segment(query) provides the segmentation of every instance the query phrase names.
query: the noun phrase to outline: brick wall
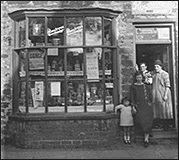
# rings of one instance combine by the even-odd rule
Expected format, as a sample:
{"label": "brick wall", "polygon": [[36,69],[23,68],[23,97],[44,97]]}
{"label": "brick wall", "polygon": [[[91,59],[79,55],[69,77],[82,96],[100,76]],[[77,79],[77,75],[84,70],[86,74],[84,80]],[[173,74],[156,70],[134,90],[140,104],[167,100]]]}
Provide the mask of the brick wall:
{"label": "brick wall", "polygon": [[8,126],[9,128],[9,134],[11,135],[11,139],[8,140],[12,143],[13,142],[15,146],[22,148],[63,148],[94,147],[104,147],[113,143],[120,140],[120,133],[118,125],[118,116],[111,114],[104,114],[97,115],[91,114],[85,117],[80,115],[77,117],[67,115],[65,118],[59,115],[55,115],[46,117],[41,116],[27,117],[29,116],[18,118],[13,116],[13,121],[10,122]]}

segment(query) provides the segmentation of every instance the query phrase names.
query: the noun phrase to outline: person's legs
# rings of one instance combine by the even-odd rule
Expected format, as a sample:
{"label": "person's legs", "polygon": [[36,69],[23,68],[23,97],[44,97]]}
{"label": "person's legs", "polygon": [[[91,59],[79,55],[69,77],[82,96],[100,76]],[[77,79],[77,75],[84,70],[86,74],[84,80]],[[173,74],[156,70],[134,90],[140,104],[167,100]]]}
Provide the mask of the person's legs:
{"label": "person's legs", "polygon": [[129,125],[127,128],[127,139],[129,145],[131,143],[130,138],[131,127]]}
{"label": "person's legs", "polygon": [[144,147],[148,147],[149,145],[149,133],[144,133]]}
{"label": "person's legs", "polygon": [[126,145],[127,143],[127,127],[124,126],[123,129],[124,142]]}

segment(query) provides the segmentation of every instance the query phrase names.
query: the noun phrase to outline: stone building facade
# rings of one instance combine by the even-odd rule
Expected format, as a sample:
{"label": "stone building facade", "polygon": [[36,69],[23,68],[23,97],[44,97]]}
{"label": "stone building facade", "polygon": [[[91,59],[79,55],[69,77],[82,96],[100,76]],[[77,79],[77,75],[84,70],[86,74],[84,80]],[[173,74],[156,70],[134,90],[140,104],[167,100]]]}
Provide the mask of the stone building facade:
{"label": "stone building facade", "polygon": [[[158,1],[89,1],[1,1],[1,78],[1,131],[1,142],[5,139],[12,138],[7,124],[10,120],[8,118],[12,111],[12,79],[13,75],[12,70],[12,50],[14,47],[14,32],[12,23],[12,19],[8,15],[8,13],[23,9],[48,9],[71,8],[83,8],[87,7],[91,8],[96,7],[117,10],[122,12],[117,18],[117,35],[116,39],[118,48],[117,52],[118,56],[118,62],[117,66],[119,75],[118,80],[118,97],[119,101],[125,96],[129,95],[130,86],[133,81],[132,76],[134,73],[134,66],[137,61],[137,44],[135,41],[135,33],[134,35],[135,26],[147,24],[156,24],[161,23],[163,24],[170,23],[174,24],[172,53],[175,60],[172,65],[174,73],[173,74],[173,81],[176,88],[178,88],[178,1],[166,1],[164,2]],[[116,134],[110,138],[113,139],[116,135],[118,131],[117,127],[117,117],[105,120],[106,119],[94,118],[91,122],[89,118],[83,119],[77,119],[74,117],[70,117],[68,121],[62,120],[63,122],[59,124],[58,119],[55,123],[58,127],[54,134],[60,132],[59,128],[65,128],[63,135],[62,133],[63,140],[59,140],[62,146],[81,144],[94,145],[105,142],[105,137],[114,134]],[[31,143],[23,144],[22,138],[27,140],[23,133],[27,134],[29,139],[33,136],[32,134],[37,133],[35,139],[45,134],[39,132],[39,123],[38,126],[35,122],[27,120],[20,124],[12,121],[11,130],[13,126],[17,133],[16,141],[19,141],[18,145],[24,145],[28,148],[37,146],[35,142]],[[74,141],[64,137],[72,136],[72,132],[68,132],[71,128],[75,133],[75,129],[80,128],[81,123],[86,123],[87,126],[94,128],[90,131],[86,128],[81,127],[79,135],[74,135]],[[178,125],[178,115],[176,114],[178,110],[178,99],[176,99],[179,90],[175,89],[174,97],[175,111],[175,121]],[[87,136],[97,137],[99,141],[95,140],[88,141]],[[48,122],[47,130],[51,130],[54,123]],[[41,148],[46,145],[39,141],[38,145]],[[29,127],[32,127],[33,132],[30,134]],[[58,147],[59,147],[57,142],[52,145]],[[16,125],[20,125],[20,130],[17,129]],[[114,130],[108,129],[110,125]],[[44,119],[48,120],[48,117],[43,117]],[[46,147],[51,147],[49,143]],[[69,125],[68,129],[64,127]],[[41,131],[46,133],[46,130]],[[26,129],[24,131],[24,124]],[[56,134],[55,136],[60,139]],[[44,135],[48,137],[50,135]],[[100,137],[102,137],[100,141]]]}

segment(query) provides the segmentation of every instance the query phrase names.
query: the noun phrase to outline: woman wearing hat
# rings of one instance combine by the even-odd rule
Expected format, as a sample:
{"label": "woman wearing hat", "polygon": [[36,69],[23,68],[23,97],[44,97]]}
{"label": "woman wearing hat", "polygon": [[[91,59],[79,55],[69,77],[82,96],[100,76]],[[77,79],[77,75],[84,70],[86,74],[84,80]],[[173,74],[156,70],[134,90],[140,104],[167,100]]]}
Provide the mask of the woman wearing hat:
{"label": "woman wearing hat", "polygon": [[157,118],[162,119],[164,127],[164,129],[168,129],[168,122],[167,120],[173,118],[172,103],[170,87],[170,83],[169,74],[161,68],[163,67],[161,60],[156,60],[154,64],[155,72],[155,73],[153,76],[152,94],[153,98],[153,104],[154,118]]}

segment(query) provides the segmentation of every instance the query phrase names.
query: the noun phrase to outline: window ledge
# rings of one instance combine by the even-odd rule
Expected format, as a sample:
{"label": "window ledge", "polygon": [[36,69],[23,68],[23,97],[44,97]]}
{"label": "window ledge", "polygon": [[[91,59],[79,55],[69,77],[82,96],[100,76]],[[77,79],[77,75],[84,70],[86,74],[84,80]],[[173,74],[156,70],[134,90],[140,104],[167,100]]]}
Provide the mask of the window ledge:
{"label": "window ledge", "polygon": [[117,114],[116,116],[113,112],[107,113],[109,112],[90,112],[92,113],[86,112],[88,113],[57,113],[39,114],[18,114],[9,116],[9,120],[22,121],[47,121],[52,120],[50,121],[61,120],[89,120],[93,119],[95,120],[102,119],[106,119],[117,118]]}

